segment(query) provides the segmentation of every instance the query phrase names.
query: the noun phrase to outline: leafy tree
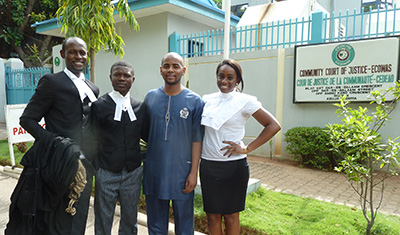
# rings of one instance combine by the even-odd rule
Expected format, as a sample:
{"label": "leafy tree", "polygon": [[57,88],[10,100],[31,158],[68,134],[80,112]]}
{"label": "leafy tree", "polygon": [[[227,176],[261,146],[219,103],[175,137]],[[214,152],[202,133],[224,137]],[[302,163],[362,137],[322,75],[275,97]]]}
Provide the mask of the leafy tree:
{"label": "leafy tree", "polygon": [[364,13],[370,12],[371,11],[377,9],[377,4],[367,4],[369,5],[364,5],[363,8],[362,7]]}
{"label": "leafy tree", "polygon": [[51,52],[52,46],[60,43],[63,39],[46,35],[40,35],[35,33],[35,29],[31,27],[31,24],[36,23],[35,22],[53,18],[58,6],[57,1],[49,0],[21,0],[17,1],[11,0],[0,0],[0,20],[1,24],[0,29],[0,57],[4,58],[19,57],[24,63],[25,67],[41,66],[47,63],[52,57]]}
{"label": "leafy tree", "polygon": [[117,1],[105,0],[59,0],[60,7],[56,13],[59,23],[61,23],[61,30],[64,31],[67,37],[73,36],[77,36],[83,39],[87,44],[89,50],[90,66],[90,77],[93,82],[95,79],[95,54],[102,48],[107,48],[113,52],[115,56],[119,55],[123,58],[124,52],[123,48],[124,42],[122,39],[117,33],[114,24],[115,22],[113,17],[114,9],[119,13],[119,17],[123,18],[128,23],[130,28],[134,28],[135,30],[139,30],[139,25],[131,11],[127,2],[127,0],[118,0],[117,4],[112,4]]}
{"label": "leafy tree", "polygon": [[[360,107],[357,109],[348,108],[349,101],[347,101],[345,96],[340,98],[340,103],[334,105],[340,108],[335,112],[343,117],[342,124],[332,124],[328,125],[333,150],[337,151],[343,158],[336,170],[346,174],[351,185],[360,198],[360,203],[364,216],[367,221],[367,225],[366,230],[369,235],[374,224],[377,213],[382,201],[384,192],[384,182],[389,176],[399,174],[395,171],[400,167],[400,143],[396,142],[398,138],[392,140],[389,136],[385,144],[379,132],[382,126],[390,119],[389,117],[395,108],[400,98],[400,84],[397,82],[395,86],[383,91],[374,91],[370,93],[374,99],[371,103],[375,103],[375,109],[370,115],[367,108]],[[385,98],[387,94],[391,94],[394,98],[391,102]],[[378,173],[374,170],[380,170]]]}
{"label": "leafy tree", "polygon": [[218,8],[222,9],[222,0],[213,0],[215,4],[216,4]]}

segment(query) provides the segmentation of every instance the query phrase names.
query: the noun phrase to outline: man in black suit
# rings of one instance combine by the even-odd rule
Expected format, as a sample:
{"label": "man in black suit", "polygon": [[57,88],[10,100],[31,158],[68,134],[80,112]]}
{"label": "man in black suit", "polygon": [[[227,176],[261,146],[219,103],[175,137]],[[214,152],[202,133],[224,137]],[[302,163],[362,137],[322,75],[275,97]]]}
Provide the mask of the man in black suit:
{"label": "man in black suit", "polygon": [[110,79],[113,87],[113,91],[109,92],[98,99],[92,106],[91,113],[92,127],[95,138],[98,151],[98,170],[96,174],[94,212],[95,210],[95,234],[111,234],[115,208],[118,198],[121,206],[121,218],[119,228],[119,234],[138,234],[137,224],[138,202],[139,202],[142,178],[140,139],[146,139],[148,129],[146,119],[146,105],[141,101],[130,96],[130,89],[135,79],[133,66],[126,61],[118,61],[111,66],[110,73]]}
{"label": "man in black suit", "polygon": [[[81,39],[77,37],[69,37],[62,43],[61,57],[65,59],[66,67],[62,72],[46,75],[40,79],[35,93],[27,105],[20,119],[20,125],[32,135],[37,141],[51,135],[55,135],[67,138],[71,138],[81,149],[82,154],[80,158],[86,170],[87,184],[78,201],[75,205],[77,212],[73,217],[64,210],[68,205],[68,193],[65,197],[65,202],[51,213],[44,216],[47,222],[45,233],[52,234],[73,234],[79,235],[85,233],[88,211],[93,179],[94,171],[90,163],[91,157],[89,153],[85,153],[85,131],[88,127],[90,110],[91,103],[97,100],[99,92],[98,87],[91,82],[86,80],[82,72],[86,66],[88,56],[86,43]],[[38,122],[44,117],[46,127],[44,129]]]}

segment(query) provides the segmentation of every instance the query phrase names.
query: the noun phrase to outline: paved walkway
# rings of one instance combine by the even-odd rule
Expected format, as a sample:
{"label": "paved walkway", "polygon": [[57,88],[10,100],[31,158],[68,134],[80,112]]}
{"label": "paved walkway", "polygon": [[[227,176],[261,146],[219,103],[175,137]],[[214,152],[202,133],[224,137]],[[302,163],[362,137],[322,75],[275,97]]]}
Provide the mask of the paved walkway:
{"label": "paved walkway", "polygon": [[[15,172],[16,170],[13,173],[10,167],[4,167],[0,166],[0,231],[4,231],[9,218],[8,212],[10,203],[10,198],[13,191],[17,183],[20,171]],[[147,218],[145,214],[139,212],[138,217],[138,235],[148,235],[148,230],[146,226]],[[93,197],[91,200],[91,205],[89,209],[89,212],[86,229],[86,234],[94,234],[94,220]],[[116,208],[111,235],[118,235],[118,229],[120,218],[120,209],[118,205]],[[7,138],[7,134],[6,127],[5,123],[0,123],[0,139]],[[169,234],[174,234],[174,225],[171,223],[169,223]],[[204,235],[203,233],[195,232],[195,235]]]}
{"label": "paved walkway", "polygon": [[[0,169],[0,200],[0,231],[4,231],[9,218],[8,212],[10,203],[10,197],[16,185],[17,181],[16,177],[12,177],[8,174],[6,170]],[[94,234],[94,214],[93,205],[89,209],[89,213],[86,230],[86,234]],[[147,227],[145,226],[146,220],[145,216],[142,213],[139,217],[138,235],[147,235],[148,233]],[[120,218],[117,214],[114,218],[114,221],[112,231],[112,235],[118,235],[118,227]],[[115,212],[118,213],[118,210]]]}
{"label": "paved walkway", "polygon": [[[355,192],[343,174],[335,172],[327,172],[318,170],[298,167],[294,162],[286,161],[270,160],[269,158],[249,156],[249,160],[251,177],[260,179],[263,186],[270,190],[306,197],[313,198],[328,202],[360,208],[359,197]],[[393,176],[385,181],[385,186],[384,197],[379,212],[389,214],[400,216],[400,176]]]}
{"label": "paved walkway", "polygon": [[[256,178],[261,180],[262,186],[270,190],[306,197],[314,198],[320,200],[359,208],[359,198],[343,174],[298,167],[295,162],[279,160],[273,160],[263,157],[249,156],[249,161],[251,172],[251,177]],[[379,212],[389,214],[400,216],[400,176],[394,176],[385,181],[385,195]],[[16,183],[16,179],[8,176],[2,171],[0,171],[0,229],[4,229],[8,220],[8,215],[9,199]],[[94,221],[92,208],[90,208],[87,230],[87,234],[93,234]],[[139,234],[147,234],[147,228],[144,226],[146,222],[145,216],[141,214],[139,220],[142,224],[139,228]],[[7,135],[5,131],[5,125],[0,122],[0,138],[5,138]],[[117,215],[114,222],[113,235],[117,233],[119,217]]]}

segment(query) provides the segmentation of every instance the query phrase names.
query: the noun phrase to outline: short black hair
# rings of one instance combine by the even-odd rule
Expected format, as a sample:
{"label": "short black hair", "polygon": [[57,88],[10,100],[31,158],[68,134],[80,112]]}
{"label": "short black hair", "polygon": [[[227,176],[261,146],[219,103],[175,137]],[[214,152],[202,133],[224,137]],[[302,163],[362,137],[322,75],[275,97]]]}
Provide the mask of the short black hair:
{"label": "short black hair", "polygon": [[110,70],[110,74],[112,74],[113,69],[116,67],[120,66],[129,68],[132,72],[134,75],[134,69],[133,67],[129,62],[125,61],[118,61],[116,62],[111,66]]}

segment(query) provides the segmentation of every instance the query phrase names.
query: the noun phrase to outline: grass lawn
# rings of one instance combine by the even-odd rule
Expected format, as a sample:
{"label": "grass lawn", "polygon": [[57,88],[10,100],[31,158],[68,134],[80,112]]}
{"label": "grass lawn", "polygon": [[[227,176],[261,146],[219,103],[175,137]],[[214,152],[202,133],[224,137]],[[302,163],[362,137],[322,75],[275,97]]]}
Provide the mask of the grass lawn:
{"label": "grass lawn", "polygon": [[[258,192],[250,194],[246,199],[246,210],[240,213],[240,217],[242,228],[241,234],[266,234],[270,235],[293,234],[299,235],[328,234],[365,234],[366,221],[361,210],[349,207],[307,198],[281,193],[271,191],[261,188]],[[391,216],[378,213],[377,219],[373,228],[373,234],[392,235],[400,235],[400,217],[396,216]],[[195,200],[195,204],[196,230],[207,233],[207,225],[206,216],[202,208],[202,201],[201,197],[196,195]],[[10,160],[7,140],[0,140],[0,163],[3,165],[10,165]],[[16,146],[14,146],[14,151],[16,162],[19,163],[24,153],[19,152]],[[27,143],[29,148],[33,143]]]}
{"label": "grass lawn", "polygon": [[[11,159],[9,153],[8,140],[6,139],[0,139],[0,165],[11,165]],[[17,166],[20,166],[19,163],[21,160],[24,154],[19,151],[16,145],[13,146],[14,151],[14,155],[15,161]],[[33,143],[31,142],[26,142],[28,149],[32,146]]]}
{"label": "grass lawn", "polygon": [[[271,191],[261,188],[259,191],[248,196],[246,202],[246,210],[240,213],[240,217],[242,228],[242,234],[269,234],[273,235],[282,234],[302,234],[306,235],[315,234],[365,234],[366,221],[361,210],[341,205],[320,201],[315,199],[305,198],[293,195]],[[396,216],[391,216],[378,213],[372,234],[393,235],[400,235],[400,217]],[[195,207],[195,214],[200,217],[205,217],[205,213],[202,210],[202,204],[201,197],[196,196]]]}

